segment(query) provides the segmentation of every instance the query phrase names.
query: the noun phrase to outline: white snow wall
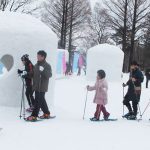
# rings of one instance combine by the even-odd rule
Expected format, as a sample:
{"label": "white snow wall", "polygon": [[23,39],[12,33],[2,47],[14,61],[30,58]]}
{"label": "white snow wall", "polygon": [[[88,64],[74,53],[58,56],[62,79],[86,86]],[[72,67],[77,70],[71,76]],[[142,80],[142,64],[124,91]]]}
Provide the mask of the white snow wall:
{"label": "white snow wall", "polygon": [[107,44],[100,44],[88,50],[87,59],[87,79],[90,80],[94,80],[96,79],[97,71],[98,70],[102,69],[105,70],[108,81],[121,81],[122,69],[123,63],[123,59],[124,55],[121,49],[118,48],[118,47]]}
{"label": "white snow wall", "polygon": [[55,83],[56,57],[57,45],[58,41],[57,37],[45,24],[31,16],[23,14],[15,13],[6,13],[1,12],[0,15],[0,59],[4,64],[8,71],[4,76],[0,77],[0,105],[9,106],[19,106],[21,102],[22,82],[20,78],[17,74],[17,69],[20,68],[24,68],[22,64],[20,59],[23,54],[29,54],[31,61],[35,64],[37,60],[37,52],[40,50],[44,50],[48,53],[47,59],[48,63],[50,63],[52,67],[53,75],[53,76],[50,81],[49,87],[49,91],[50,92],[46,93],[46,98],[49,105],[53,105],[54,87]]}

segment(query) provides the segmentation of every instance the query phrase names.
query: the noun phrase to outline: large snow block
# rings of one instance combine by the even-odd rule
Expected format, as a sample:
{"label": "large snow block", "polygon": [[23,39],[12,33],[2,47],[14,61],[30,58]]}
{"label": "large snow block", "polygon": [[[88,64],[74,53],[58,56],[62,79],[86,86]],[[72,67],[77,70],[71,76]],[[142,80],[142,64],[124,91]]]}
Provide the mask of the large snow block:
{"label": "large snow block", "polygon": [[46,95],[47,100],[49,105],[53,105],[54,86],[55,82],[56,58],[57,45],[58,41],[57,36],[50,30],[51,29],[39,20],[29,15],[22,14],[16,13],[1,12],[0,15],[0,62],[4,65],[7,70],[4,75],[0,77],[0,105],[11,106],[19,106],[21,102],[21,98],[22,82],[20,78],[17,74],[17,69],[21,68],[25,68],[22,65],[20,57],[25,54],[29,54],[31,61],[35,64],[37,60],[37,52],[40,50],[44,50],[48,53],[47,59],[48,63],[50,63],[52,67],[53,75],[53,76],[50,81],[49,87],[49,91]]}
{"label": "large snow block", "polygon": [[88,50],[87,59],[87,79],[90,80],[94,80],[96,79],[97,71],[98,70],[102,69],[106,71],[106,74],[108,81],[120,81],[121,79],[122,72],[123,60],[124,55],[121,49],[118,48],[118,47],[107,44],[100,44]]}

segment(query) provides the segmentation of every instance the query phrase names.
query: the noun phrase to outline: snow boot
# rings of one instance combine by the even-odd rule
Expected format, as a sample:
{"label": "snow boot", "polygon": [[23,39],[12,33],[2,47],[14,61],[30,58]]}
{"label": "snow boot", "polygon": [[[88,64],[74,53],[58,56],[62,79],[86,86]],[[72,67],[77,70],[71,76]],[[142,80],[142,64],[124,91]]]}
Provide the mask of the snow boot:
{"label": "snow boot", "polygon": [[51,118],[50,114],[44,114],[38,118],[42,119],[50,119]]}
{"label": "snow boot", "polygon": [[130,116],[126,119],[131,120],[136,120],[137,119],[136,114],[135,116],[134,114]]}
{"label": "snow boot", "polygon": [[108,119],[110,115],[110,113],[106,113],[108,114],[104,116],[104,120],[108,120]]}
{"label": "snow boot", "polygon": [[128,119],[132,114],[133,116],[133,112],[130,112],[128,113],[121,117]]}
{"label": "snow boot", "polygon": [[26,121],[35,122],[37,121],[37,117],[31,116],[30,116],[25,119]]}
{"label": "snow boot", "polygon": [[100,120],[95,117],[89,119],[94,122],[95,122]]}

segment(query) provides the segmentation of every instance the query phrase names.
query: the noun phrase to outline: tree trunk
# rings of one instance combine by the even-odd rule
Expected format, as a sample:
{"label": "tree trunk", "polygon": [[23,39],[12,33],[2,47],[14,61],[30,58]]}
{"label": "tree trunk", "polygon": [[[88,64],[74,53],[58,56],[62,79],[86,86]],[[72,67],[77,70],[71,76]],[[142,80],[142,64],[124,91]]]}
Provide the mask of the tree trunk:
{"label": "tree trunk", "polygon": [[124,73],[128,73],[129,71],[129,61],[130,55],[130,51],[125,50],[127,51],[124,53],[123,67],[123,71]]}
{"label": "tree trunk", "polygon": [[64,37],[65,32],[64,34],[65,30],[65,23],[66,19],[65,21],[66,11],[66,0],[63,0],[63,8],[62,21],[61,32],[60,43],[60,47],[63,49],[65,49],[65,41],[64,39],[65,35]]}
{"label": "tree trunk", "polygon": [[134,54],[135,40],[135,32],[136,28],[137,14],[137,0],[133,1],[135,2],[134,6],[134,10],[133,23],[132,28],[131,39],[131,43],[130,56],[129,63],[130,65],[133,60]]}
{"label": "tree trunk", "polygon": [[74,5],[74,1],[72,0],[71,7],[71,12],[70,25],[69,39],[69,44],[68,48],[69,52],[69,64],[71,72],[72,72],[72,64],[73,60],[72,55],[72,33],[73,23],[73,19]]}
{"label": "tree trunk", "polygon": [[127,16],[128,4],[128,0],[125,0],[125,6],[124,10],[125,8],[124,13],[124,23],[123,34],[123,38],[122,49],[124,53],[126,52],[127,42],[126,38],[127,34]]}

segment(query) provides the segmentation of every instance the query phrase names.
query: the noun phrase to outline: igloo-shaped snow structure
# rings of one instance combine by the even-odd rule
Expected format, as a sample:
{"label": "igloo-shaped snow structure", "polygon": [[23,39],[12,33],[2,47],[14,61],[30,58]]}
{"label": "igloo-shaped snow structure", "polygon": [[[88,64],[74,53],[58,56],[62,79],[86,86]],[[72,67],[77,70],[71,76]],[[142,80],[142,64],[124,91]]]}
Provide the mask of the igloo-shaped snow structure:
{"label": "igloo-shaped snow structure", "polygon": [[49,87],[49,91],[46,95],[47,99],[49,105],[53,105],[53,97],[55,80],[56,60],[56,56],[57,46],[58,40],[56,35],[43,23],[39,20],[29,15],[22,14],[18,13],[6,13],[1,12],[0,15],[0,60],[4,65],[8,71],[4,76],[0,77],[0,105],[9,106],[19,106],[21,101],[22,82],[20,78],[18,77],[17,73],[17,69],[20,68],[24,68],[22,64],[20,59],[23,54],[29,54],[31,61],[35,64],[37,60],[37,52],[40,50],[44,50],[46,51],[48,55],[47,57],[47,61],[51,64],[53,73],[53,76],[50,81]]}
{"label": "igloo-shaped snow structure", "polygon": [[124,55],[121,49],[115,46],[114,46],[107,44],[100,44],[88,50],[87,59],[87,79],[90,80],[95,80],[96,78],[96,76],[97,70],[101,69],[105,70],[107,77],[108,81],[120,81],[121,79],[122,71],[123,59]]}

